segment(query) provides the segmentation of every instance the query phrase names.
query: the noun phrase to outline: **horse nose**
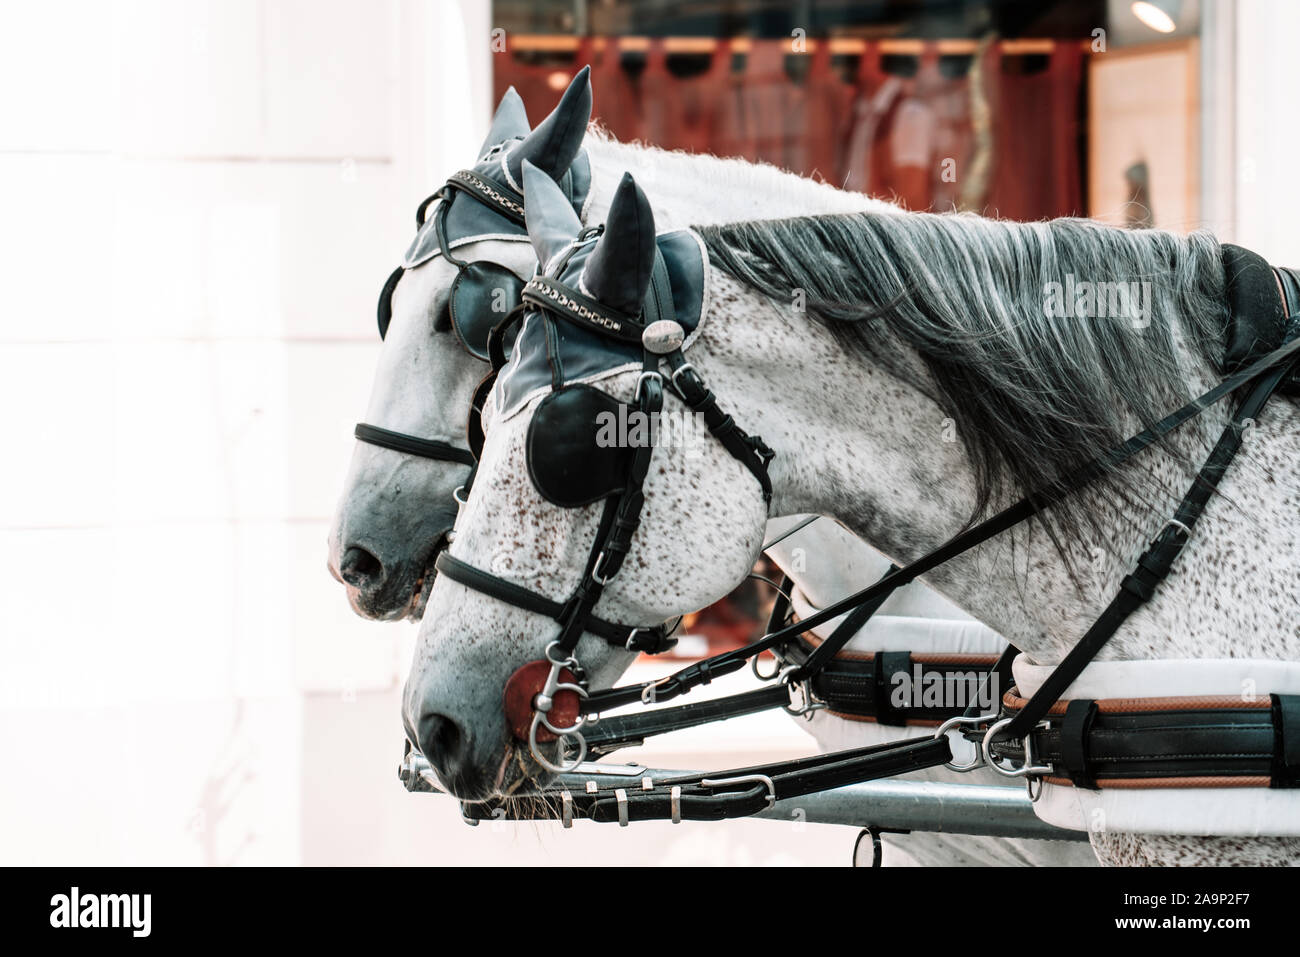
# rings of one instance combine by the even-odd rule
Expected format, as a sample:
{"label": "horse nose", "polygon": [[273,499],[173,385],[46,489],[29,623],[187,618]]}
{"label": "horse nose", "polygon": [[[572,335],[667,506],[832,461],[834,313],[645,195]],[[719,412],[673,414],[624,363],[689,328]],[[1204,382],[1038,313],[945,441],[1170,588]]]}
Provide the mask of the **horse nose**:
{"label": "horse nose", "polygon": [[458,790],[457,785],[464,779],[468,756],[467,739],[461,728],[453,719],[439,713],[426,713],[419,721],[418,734],[420,750],[433,766],[442,782],[454,791]]}
{"label": "horse nose", "polygon": [[366,587],[382,579],[383,567],[379,559],[369,551],[357,545],[351,545],[346,548],[339,566],[339,574],[346,583],[358,588]]}

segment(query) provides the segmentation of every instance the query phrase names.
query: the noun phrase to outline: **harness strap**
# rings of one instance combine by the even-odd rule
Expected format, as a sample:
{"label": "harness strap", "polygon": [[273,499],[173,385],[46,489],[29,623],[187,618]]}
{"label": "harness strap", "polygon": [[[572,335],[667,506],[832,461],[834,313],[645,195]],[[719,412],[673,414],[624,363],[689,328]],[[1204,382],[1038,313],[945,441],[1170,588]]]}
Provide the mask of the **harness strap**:
{"label": "harness strap", "polygon": [[[989,747],[994,756],[1020,762],[1024,757],[1026,740],[1032,747],[1034,761],[1055,769],[1045,777],[1049,783],[1090,789],[1194,787],[1300,787],[1300,740],[1300,695],[1274,695],[1250,701],[1235,695],[1154,698],[1078,699],[1057,702],[1026,737],[996,742]],[[1029,702],[1012,691],[1003,698],[1003,714],[1021,714]]]}
{"label": "harness strap", "polygon": [[[1133,571],[1122,581],[1119,592],[1085,634],[1048,676],[1023,709],[999,733],[999,738],[1024,737],[1048,711],[1132,613],[1151,598],[1156,588],[1168,574],[1243,441],[1247,422],[1255,419],[1277,387],[1289,373],[1291,362],[1267,370],[1244,399],[1174,514],[1141,557]],[[1300,345],[1299,339],[1282,350]]]}
{"label": "harness strap", "polygon": [[[796,671],[794,675],[794,680],[818,674],[825,666],[866,624],[892,594],[892,590],[854,608],[827,638],[816,648]],[[886,575],[897,570],[898,566],[891,563],[887,570]]]}
{"label": "harness strap", "polygon": [[790,702],[789,685],[779,684],[737,694],[682,705],[602,718],[584,732],[589,756],[608,754],[620,748],[641,745],[648,737],[787,706]]}
{"label": "harness strap", "polygon": [[1270,696],[1271,714],[1275,731],[1274,760],[1271,770],[1272,787],[1300,788],[1300,696],[1283,696],[1274,694]]}
{"label": "harness strap", "polygon": [[475,456],[467,449],[463,449],[442,441],[426,439],[412,435],[392,431],[364,423],[358,423],[354,430],[355,438],[369,444],[420,457],[453,462],[471,466],[475,464]]}
{"label": "harness strap", "polygon": [[721,410],[717,404],[715,395],[706,387],[702,379],[678,349],[666,356],[671,370],[671,380],[678,394],[691,410],[701,415],[710,431],[732,455],[748,468],[760,483],[765,502],[771,503],[772,487],[768,466],[776,453],[757,436],[751,436],[738,426],[732,417]]}
{"label": "harness strap", "polygon": [[[453,557],[444,549],[435,562],[436,571],[465,586],[484,593],[519,608],[562,621],[570,605],[554,601]],[[615,646],[653,654],[672,646],[676,641],[666,637],[664,626],[643,628],[616,624],[591,615],[587,620],[586,629]]]}

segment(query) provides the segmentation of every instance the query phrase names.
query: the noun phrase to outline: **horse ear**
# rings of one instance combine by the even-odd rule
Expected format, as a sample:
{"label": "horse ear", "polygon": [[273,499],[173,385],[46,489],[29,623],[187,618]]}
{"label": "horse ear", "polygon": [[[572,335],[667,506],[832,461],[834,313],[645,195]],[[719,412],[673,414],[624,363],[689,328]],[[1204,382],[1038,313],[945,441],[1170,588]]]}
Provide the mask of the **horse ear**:
{"label": "horse ear", "polygon": [[507,90],[499,103],[486,138],[478,153],[481,157],[493,147],[505,141],[521,136],[525,137],[529,134],[530,129],[523,101],[512,85]]}
{"label": "horse ear", "polygon": [[573,163],[580,149],[591,116],[592,96],[590,85],[590,66],[584,66],[571,83],[554,110],[519,144],[508,154],[506,162],[510,175],[516,184],[522,183],[522,172],[524,160],[530,162],[555,179],[560,179]]}
{"label": "horse ear", "polygon": [[655,227],[653,213],[645,195],[629,173],[625,173],[611,204],[604,231],[584,268],[583,281],[590,294],[601,303],[629,314],[638,313],[648,287],[656,249]]}
{"label": "horse ear", "polygon": [[569,199],[551,177],[526,160],[523,165],[523,179],[525,202],[525,221],[529,237],[543,269],[553,256],[569,245],[582,229],[582,225]]}

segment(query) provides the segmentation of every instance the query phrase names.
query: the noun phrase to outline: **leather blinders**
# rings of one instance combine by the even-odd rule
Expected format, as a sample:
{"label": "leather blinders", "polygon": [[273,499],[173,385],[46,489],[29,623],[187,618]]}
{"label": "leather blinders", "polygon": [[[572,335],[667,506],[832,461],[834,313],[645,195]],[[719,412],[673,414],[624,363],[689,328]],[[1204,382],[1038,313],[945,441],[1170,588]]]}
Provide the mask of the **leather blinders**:
{"label": "leather blinders", "polygon": [[387,330],[391,322],[392,314],[392,298],[397,284],[404,274],[405,267],[400,266],[390,274],[382,287],[378,302],[377,311],[378,328],[381,340],[385,339]]}
{"label": "leather blinders", "polygon": [[549,394],[539,403],[529,425],[526,443],[527,469],[535,488],[548,502],[565,508],[584,506],[621,492],[628,481],[634,449],[624,440],[628,405],[585,383],[566,387]]}
{"label": "leather blinders", "polygon": [[485,360],[489,359],[488,338],[491,331],[520,301],[525,282],[504,266],[486,261],[471,261],[461,267],[451,287],[449,309],[452,326],[464,347],[477,358]]}

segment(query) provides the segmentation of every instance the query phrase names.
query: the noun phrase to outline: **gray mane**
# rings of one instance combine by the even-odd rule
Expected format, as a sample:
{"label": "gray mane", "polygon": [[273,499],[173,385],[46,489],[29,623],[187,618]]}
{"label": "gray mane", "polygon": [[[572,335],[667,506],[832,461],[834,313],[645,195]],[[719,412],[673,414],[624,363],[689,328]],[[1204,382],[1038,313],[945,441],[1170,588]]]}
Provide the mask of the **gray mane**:
{"label": "gray mane", "polygon": [[[1007,497],[1047,489],[1073,469],[1092,460],[1189,399],[1187,352],[1216,366],[1222,355],[1227,314],[1219,243],[1206,232],[1183,236],[1156,230],[1124,230],[1077,218],[1017,224],[965,214],[893,214],[861,213],[698,227],[712,263],[743,283],[786,305],[803,300],[809,315],[832,331],[844,348],[874,360],[930,395],[954,422],[976,477],[978,504],[973,519]],[[1065,283],[1067,274],[1095,283],[1150,283],[1149,325],[1140,330],[1130,315],[1063,319],[1045,314],[1049,283]],[[1054,515],[1048,532],[1075,531],[1088,516],[1076,502],[1069,502]],[[1151,491],[1121,472],[1114,477],[1119,493],[1143,502]],[[1167,447],[1185,469],[1191,462]]]}

